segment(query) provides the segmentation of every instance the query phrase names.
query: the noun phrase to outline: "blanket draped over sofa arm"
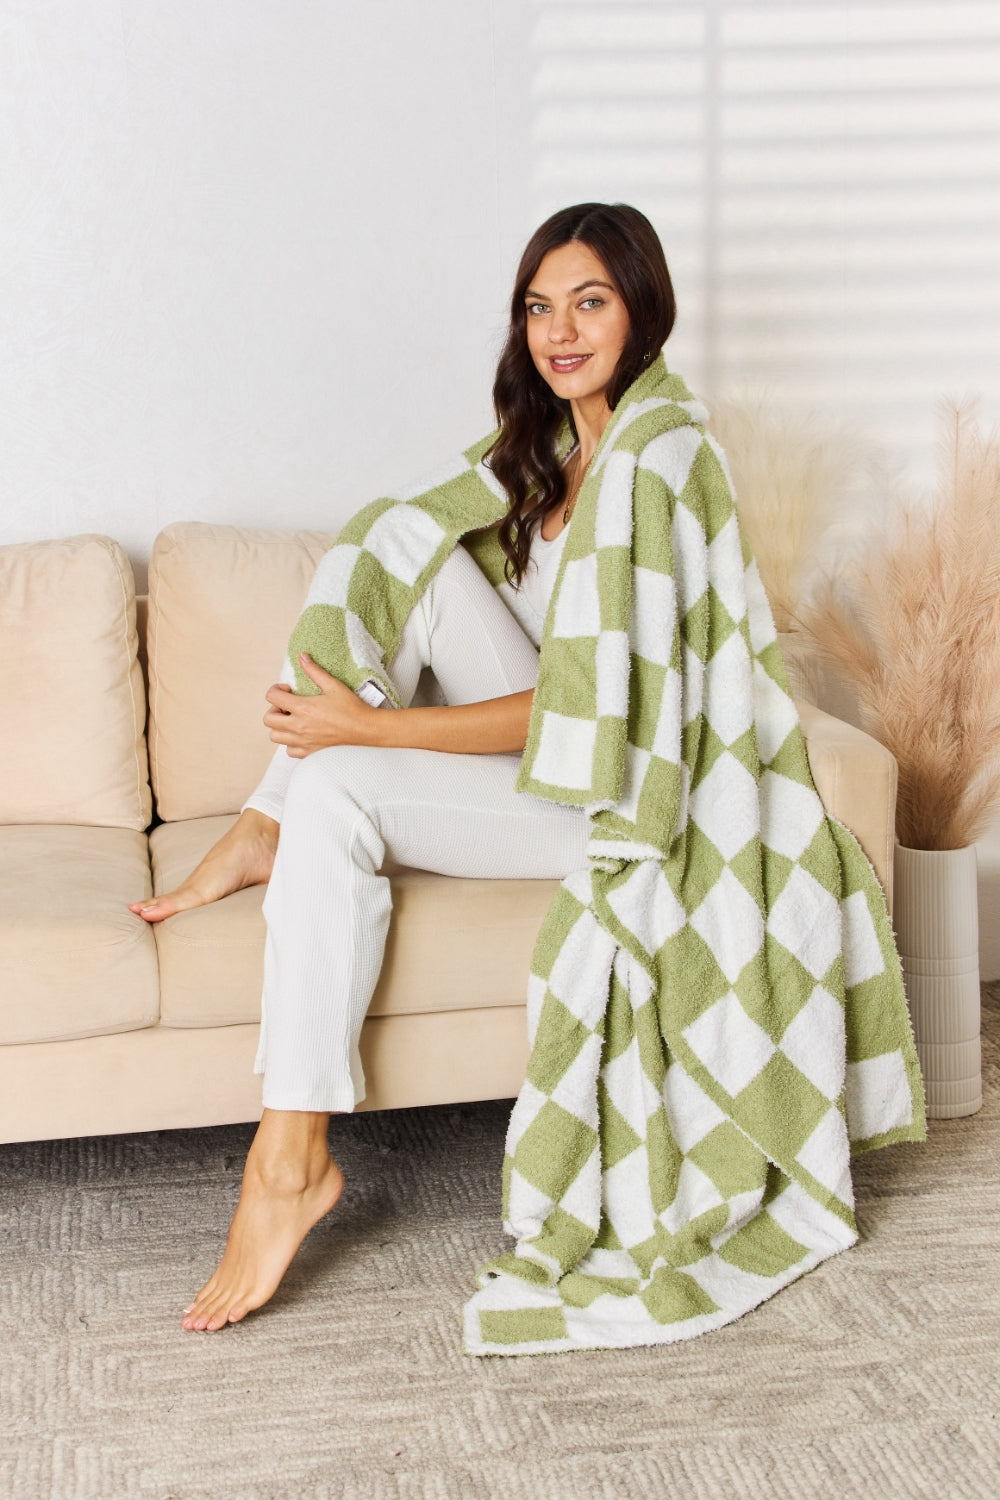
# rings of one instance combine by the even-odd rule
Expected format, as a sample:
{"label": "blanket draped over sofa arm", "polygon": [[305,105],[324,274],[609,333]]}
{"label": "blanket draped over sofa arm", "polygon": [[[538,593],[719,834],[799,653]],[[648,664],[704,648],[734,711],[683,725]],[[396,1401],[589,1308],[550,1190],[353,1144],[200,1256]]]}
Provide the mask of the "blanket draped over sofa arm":
{"label": "blanket draped over sofa arm", "polygon": [[[544,798],[585,807],[591,823],[588,866],[563,881],[538,937],[527,994],[532,1057],[509,1126],[503,1184],[505,1225],[516,1247],[484,1269],[464,1315],[468,1353],[528,1353],[678,1341],[730,1322],[856,1239],[849,1153],[925,1136],[922,1086],[886,904],[870,864],[850,832],[827,816],[815,790],[763,587],[740,532],[724,457],[705,429],[707,414],[659,358],[627,391],[602,437],[577,501],[543,634],[538,680],[518,787]],[[316,690],[297,666],[301,650],[354,690],[398,700],[386,670],[409,610],[456,543],[464,544],[516,615],[519,606],[495,532],[507,500],[488,467],[488,437],[442,478],[409,496],[375,501],[350,522],[322,563],[288,650],[299,692]]]}

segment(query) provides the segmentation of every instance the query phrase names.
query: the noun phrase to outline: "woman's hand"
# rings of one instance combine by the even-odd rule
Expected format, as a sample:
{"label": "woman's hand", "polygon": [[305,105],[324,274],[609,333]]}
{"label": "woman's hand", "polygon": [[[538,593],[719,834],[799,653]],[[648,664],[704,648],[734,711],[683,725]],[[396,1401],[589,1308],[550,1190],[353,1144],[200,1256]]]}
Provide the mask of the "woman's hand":
{"label": "woman's hand", "polygon": [[319,690],[318,696],[299,696],[286,684],[274,684],[265,695],[271,707],[263,718],[273,742],[285,746],[290,757],[300,759],[326,747],[341,745],[420,749],[457,753],[519,753],[525,746],[534,690],[530,689],[492,700],[456,706],[380,709],[370,707],[347,687],[316,664],[304,653],[299,658],[302,669]]}
{"label": "woman's hand", "polygon": [[303,671],[320,690],[317,696],[299,696],[286,684],[274,684],[265,695],[271,706],[263,720],[274,743],[285,746],[290,758],[304,758],[315,751],[329,746],[372,743],[372,717],[380,712],[366,704],[352,691],[313,662],[304,652],[299,659]]}

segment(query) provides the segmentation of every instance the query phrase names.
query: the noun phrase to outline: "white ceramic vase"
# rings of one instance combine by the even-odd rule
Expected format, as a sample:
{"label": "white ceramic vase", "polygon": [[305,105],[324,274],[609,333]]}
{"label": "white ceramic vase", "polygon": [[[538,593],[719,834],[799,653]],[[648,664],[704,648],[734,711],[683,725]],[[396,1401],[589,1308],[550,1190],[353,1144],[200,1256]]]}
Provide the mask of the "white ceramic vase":
{"label": "white ceramic vase", "polygon": [[894,916],[908,1002],[925,1083],[928,1118],[944,1119],[974,1114],[982,1105],[976,851],[973,847],[952,851],[925,851],[896,846],[894,869]]}

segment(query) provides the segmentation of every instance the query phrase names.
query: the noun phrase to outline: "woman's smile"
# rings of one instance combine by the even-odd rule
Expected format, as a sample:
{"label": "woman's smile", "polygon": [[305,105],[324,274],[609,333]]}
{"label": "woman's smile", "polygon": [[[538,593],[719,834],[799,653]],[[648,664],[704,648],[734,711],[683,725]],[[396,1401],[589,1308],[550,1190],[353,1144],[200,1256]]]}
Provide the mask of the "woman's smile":
{"label": "woman's smile", "polygon": [[549,362],[554,371],[558,373],[568,373],[578,369],[592,356],[588,353],[570,355],[550,356]]}

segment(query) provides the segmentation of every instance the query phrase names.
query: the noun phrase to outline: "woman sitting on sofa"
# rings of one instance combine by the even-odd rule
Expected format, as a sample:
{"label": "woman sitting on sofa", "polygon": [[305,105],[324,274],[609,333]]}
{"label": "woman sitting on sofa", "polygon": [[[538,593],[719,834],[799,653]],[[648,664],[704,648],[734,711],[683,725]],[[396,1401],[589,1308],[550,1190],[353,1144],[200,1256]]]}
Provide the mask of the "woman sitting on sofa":
{"label": "woman sitting on sofa", "polygon": [[[657,356],[673,325],[676,305],[657,233],[641,213],[625,205],[584,204],[558,212],[533,234],[517,270],[508,335],[493,390],[501,432],[488,463],[510,499],[499,533],[517,592],[508,593],[517,618],[462,546],[452,552],[409,617],[388,672],[402,704],[410,703],[422,667],[430,666],[448,705],[379,711],[305,657],[299,665],[319,693],[301,697],[285,682],[271,687],[264,721],[280,750],[237,822],[179,889],[130,908],[151,923],[253,884],[270,882],[264,908],[268,931],[260,1056],[264,1106],[221,1264],[183,1315],[185,1329],[216,1330],[269,1300],[306,1233],[338,1201],[344,1180],[326,1145],[329,1113],[349,1112],[364,1096],[357,1040],[380,970],[389,917],[389,882],[376,874],[383,859],[453,876],[558,878],[585,865],[589,829],[584,810],[514,791],[531,712],[543,623],[579,491],[615,404]],[[569,412],[576,441],[560,459],[555,436]]]}
{"label": "woman sitting on sofa", "polygon": [[[437,482],[406,500],[377,500],[351,520],[319,565],[264,720],[279,750],[236,824],[179,890],[132,908],[148,922],[265,881],[267,936],[258,1070],[264,1073],[263,1108],[222,1262],[183,1316],[186,1329],[219,1329],[270,1298],[306,1233],[339,1199],[344,1181],[327,1148],[328,1118],[365,1098],[357,1043],[382,962],[391,907],[383,860],[463,877],[563,877],[536,942],[528,1000],[533,1052],[509,1131],[504,1212],[519,1245],[485,1270],[466,1310],[466,1349],[480,1354],[666,1342],[721,1326],[855,1239],[848,1136],[868,1147],[922,1136],[922,1089],[887,912],[875,875],[851,834],[827,818],[812,781],[765,594],[741,537],[724,458],[706,429],[707,414],[658,354],[675,318],[670,277],[653,227],[632,207],[585,204],[556,213],[534,234],[521,260],[493,396],[500,426]],[[411,707],[422,668],[431,668],[448,706]]]}

